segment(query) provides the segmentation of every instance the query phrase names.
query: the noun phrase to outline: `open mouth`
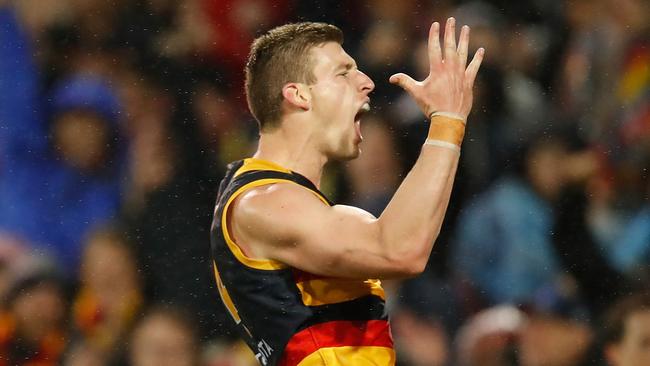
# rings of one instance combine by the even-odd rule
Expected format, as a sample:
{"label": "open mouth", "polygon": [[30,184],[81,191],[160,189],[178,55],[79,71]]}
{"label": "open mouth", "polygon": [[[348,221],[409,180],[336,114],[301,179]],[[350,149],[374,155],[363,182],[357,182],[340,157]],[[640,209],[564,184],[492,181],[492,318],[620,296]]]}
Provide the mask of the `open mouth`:
{"label": "open mouth", "polygon": [[355,123],[356,122],[359,122],[364,115],[370,112],[370,106],[368,102],[365,102],[359,109],[354,118]]}
{"label": "open mouth", "polygon": [[361,122],[361,118],[370,111],[370,107],[369,102],[365,102],[359,109],[354,118],[354,124],[357,135],[358,140],[360,143],[363,139],[361,132],[361,128],[360,126]]}

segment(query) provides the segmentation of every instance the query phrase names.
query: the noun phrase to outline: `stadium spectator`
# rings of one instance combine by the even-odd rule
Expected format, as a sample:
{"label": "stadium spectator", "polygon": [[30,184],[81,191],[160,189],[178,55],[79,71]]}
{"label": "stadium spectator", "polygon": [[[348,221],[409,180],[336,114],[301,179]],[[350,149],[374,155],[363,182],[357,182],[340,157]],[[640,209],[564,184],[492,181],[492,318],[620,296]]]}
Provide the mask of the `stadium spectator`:
{"label": "stadium spectator", "polygon": [[129,342],[129,358],[131,366],[197,366],[199,359],[199,343],[194,320],[178,308],[159,306],[154,306],[146,311],[143,316],[134,327]]}
{"label": "stadium spectator", "polygon": [[67,298],[65,292],[64,284],[57,274],[42,263],[32,262],[32,266],[24,273],[15,273],[13,282],[2,300],[2,306],[0,310],[0,366],[57,365],[61,359],[68,338],[66,323]]}
{"label": "stadium spectator", "polygon": [[604,354],[610,366],[630,366],[645,365],[650,363],[650,294],[646,293],[636,293],[620,299],[610,310],[604,325],[605,341]]}
{"label": "stadium spectator", "polygon": [[454,347],[457,365],[462,366],[508,366],[517,364],[516,351],[516,340],[527,320],[526,314],[514,307],[506,305],[502,305],[494,307],[486,308],[469,318],[459,330],[454,341]]}
{"label": "stadium spectator", "polygon": [[200,222],[209,222],[209,208],[198,200],[206,197],[206,192],[196,188],[209,185],[190,181],[191,168],[184,164],[185,158],[179,139],[172,129],[173,114],[165,106],[173,98],[159,87],[141,82],[139,88],[132,88],[131,95],[127,100],[136,113],[129,116],[131,132],[131,145],[129,161],[130,178],[122,216],[127,232],[135,246],[140,271],[146,282],[147,297],[150,301],[177,305],[190,308],[199,321],[200,336],[212,336],[225,332],[220,323],[222,319],[220,305],[214,303],[215,287],[211,277],[211,272],[202,239],[206,236],[209,225],[199,225]]}
{"label": "stadium spectator", "polygon": [[122,163],[119,141],[119,104],[112,89],[104,79],[91,75],[73,75],[55,85],[46,100],[41,97],[38,75],[31,58],[31,45],[10,8],[0,8],[1,21],[0,55],[0,89],[5,96],[0,103],[0,114],[3,126],[0,138],[0,145],[3,174],[0,178],[0,200],[3,206],[0,212],[0,227],[25,239],[53,255],[68,275],[73,275],[77,267],[81,250],[81,238],[91,225],[115,217],[120,203],[120,178]]}
{"label": "stadium spectator", "polygon": [[559,312],[533,311],[528,317],[521,329],[517,341],[517,356],[519,364],[523,366],[568,366],[583,365],[593,338],[592,330],[585,321],[572,318],[570,314],[560,314]]}
{"label": "stadium spectator", "polygon": [[435,278],[427,276],[406,281],[401,284],[391,309],[391,319],[393,335],[398,356],[398,365],[409,366],[440,366],[453,364],[453,353],[451,349],[451,341],[460,322],[460,316],[459,305],[452,287]]}
{"label": "stadium spectator", "polygon": [[553,212],[550,204],[557,196],[565,183],[564,172],[558,168],[568,156],[567,148],[561,141],[548,139],[535,142],[523,156],[524,164],[519,174],[504,177],[494,183],[492,187],[470,204],[458,223],[457,242],[454,251],[454,267],[461,277],[466,277],[485,298],[487,304],[520,303],[532,300],[535,292],[555,282],[559,274],[558,262],[551,244],[550,230],[553,223]]}
{"label": "stadium spectator", "polygon": [[80,287],[75,297],[72,310],[72,323],[73,331],[71,345],[72,347],[81,342],[113,362],[124,357],[124,341],[145,301],[142,282],[134,253],[121,231],[108,227],[100,227],[92,232],[88,237],[83,256],[80,273]]}
{"label": "stadium spectator", "polygon": [[[409,41],[422,39],[432,20],[453,16],[472,27],[470,50],[480,44],[489,52],[477,78],[474,101],[449,209],[423,281],[412,284],[412,294],[439,294],[441,285],[459,301],[457,323],[473,324],[472,315],[506,298],[551,310],[552,316],[524,313],[520,327],[486,338],[504,363],[527,362],[549,354],[546,333],[577,340],[587,333],[571,328],[552,309],[571,305],[581,321],[597,319],[616,299],[648,285],[649,239],[647,158],[650,144],[649,2],[645,0],[598,0],[510,2],[502,0],[373,1],[169,0],[134,1],[70,0],[0,0],[0,232],[0,295],[10,293],[34,264],[51,254],[64,277],[29,287],[21,294],[35,294],[52,302],[66,289],[82,282],[74,307],[99,315],[99,301],[88,301],[88,275],[78,269],[88,230],[114,218],[126,223],[118,232],[133,242],[132,254],[102,247],[108,258],[138,257],[135,265],[126,260],[108,265],[122,277],[135,268],[144,282],[130,286],[142,303],[159,302],[184,307],[195,316],[204,365],[248,364],[251,353],[232,339],[208,263],[207,233],[219,180],[227,162],[247,156],[256,139],[252,117],[246,113],[241,74],[251,38],[285,21],[323,21],[339,25],[346,35],[345,47],[378,84],[392,70],[407,70],[421,78],[428,74],[426,44]],[[416,158],[428,127],[417,107],[394,86],[378,86],[383,95],[373,94],[373,111],[385,124],[363,123],[362,157],[346,166],[328,166],[322,184],[328,197],[380,212],[399,175],[387,176],[384,171],[406,172]],[[543,180],[563,171],[579,173],[547,197],[524,176],[511,178],[522,148],[557,130],[565,137],[579,136],[588,152],[566,155],[537,176]],[[430,360],[444,353],[440,341],[437,353],[418,346],[442,323],[449,338],[455,335],[440,307],[428,308],[430,318],[397,303],[393,318],[396,340],[403,345],[401,363],[415,362],[408,348]],[[103,365],[128,361],[121,341],[105,349],[91,332],[81,334],[77,317],[63,317],[62,333],[72,326],[76,335],[56,359],[66,365]],[[466,251],[465,261],[483,264],[471,284],[486,282],[508,259],[513,267],[485,293],[447,278],[464,269],[451,254]],[[518,297],[513,288],[537,268],[549,275]],[[116,311],[126,325],[108,333],[127,335],[142,306],[132,311]],[[59,305],[37,310],[27,300],[30,319],[52,319]],[[631,349],[627,339],[608,343],[612,362]],[[15,330],[15,315],[5,302],[0,328]],[[108,298],[116,284],[96,280],[96,290]],[[106,331],[97,318],[84,318],[88,329]],[[34,352],[50,348],[29,342],[20,344]],[[6,345],[16,341],[15,332],[4,332]],[[452,348],[447,348],[447,365],[457,361]],[[397,139],[390,143],[384,137],[386,130],[394,131]],[[64,314],[74,313],[63,295]],[[546,342],[532,349],[526,339]],[[502,207],[513,209],[510,214],[498,216]],[[479,260],[497,252],[494,262]],[[514,232],[518,240],[500,240]],[[472,243],[471,251],[455,238]],[[591,347],[600,351],[601,343],[592,341]],[[605,360],[581,363],[600,366]],[[341,179],[345,168],[351,180]],[[481,364],[491,362],[489,351]]]}

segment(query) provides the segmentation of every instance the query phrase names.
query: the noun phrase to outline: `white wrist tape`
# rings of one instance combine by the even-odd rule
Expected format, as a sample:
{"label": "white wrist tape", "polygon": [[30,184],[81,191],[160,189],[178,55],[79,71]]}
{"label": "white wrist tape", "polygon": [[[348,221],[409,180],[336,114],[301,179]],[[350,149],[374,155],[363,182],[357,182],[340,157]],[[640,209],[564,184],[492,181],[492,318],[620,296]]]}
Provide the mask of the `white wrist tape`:
{"label": "white wrist tape", "polygon": [[429,139],[429,138],[425,140],[424,145],[428,145],[438,147],[449,149],[454,151],[458,153],[460,153],[460,146],[454,144],[446,141],[434,139]]}
{"label": "white wrist tape", "polygon": [[432,112],[428,119],[431,119],[437,116],[441,116],[445,117],[459,120],[466,124],[466,117],[463,116],[457,113],[450,112],[446,112],[434,111],[436,112]]}

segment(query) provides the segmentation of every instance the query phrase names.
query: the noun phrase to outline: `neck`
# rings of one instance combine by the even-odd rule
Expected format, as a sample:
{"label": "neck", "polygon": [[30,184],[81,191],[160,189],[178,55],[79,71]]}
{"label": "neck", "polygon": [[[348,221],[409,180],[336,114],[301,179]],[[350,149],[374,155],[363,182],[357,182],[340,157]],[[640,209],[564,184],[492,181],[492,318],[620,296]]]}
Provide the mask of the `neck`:
{"label": "neck", "polygon": [[279,128],[270,132],[261,132],[258,148],[253,157],[273,162],[295,172],[299,173],[309,179],[316,187],[320,188],[321,179],[323,171],[323,168],[327,161],[327,157],[315,149],[310,135],[302,133],[293,133],[287,129]]}

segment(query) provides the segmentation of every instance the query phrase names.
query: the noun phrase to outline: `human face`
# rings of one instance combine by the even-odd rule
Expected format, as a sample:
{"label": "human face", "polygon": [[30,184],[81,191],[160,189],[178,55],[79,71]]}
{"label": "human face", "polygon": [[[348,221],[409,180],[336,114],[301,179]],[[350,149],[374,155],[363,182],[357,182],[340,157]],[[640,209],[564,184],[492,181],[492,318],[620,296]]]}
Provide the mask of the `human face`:
{"label": "human face", "polygon": [[527,166],[528,176],[532,185],[536,190],[540,194],[545,198],[551,200],[555,199],[563,187],[566,183],[565,173],[563,169],[559,169],[567,159],[567,154],[564,147],[558,143],[553,142],[549,142],[533,148],[527,160]]}
{"label": "human face", "polygon": [[25,339],[36,343],[42,340],[45,335],[61,326],[65,312],[65,307],[62,290],[57,284],[53,283],[44,282],[22,293],[15,299],[12,309],[17,321],[19,331]]}
{"label": "human face", "polygon": [[368,94],[374,89],[374,84],[371,79],[358,69],[356,63],[343,49],[340,44],[333,42],[328,42],[311,50],[311,57],[314,62],[313,73],[317,81],[310,86],[311,100],[311,107],[315,121],[314,134],[319,149],[329,160],[349,160],[357,157],[360,152],[359,146],[362,140],[360,127],[361,115],[370,110]]}
{"label": "human face", "polygon": [[97,298],[101,306],[109,313],[117,312],[128,301],[139,294],[140,284],[135,262],[132,254],[120,244],[112,242],[113,238],[102,236],[98,236],[91,239],[88,245],[82,261],[82,269],[81,280],[92,292]]}
{"label": "human face", "polygon": [[188,331],[171,320],[161,315],[157,315],[147,320],[134,332],[131,355],[132,364],[136,366],[191,366],[195,364],[195,348],[193,336]]}
{"label": "human face", "polygon": [[56,149],[68,164],[83,171],[89,171],[100,167],[106,158],[108,137],[109,133],[108,128],[103,120],[95,114],[84,111],[69,111],[61,115],[55,120],[53,133]]}
{"label": "human face", "polygon": [[612,346],[607,353],[608,358],[612,366],[631,366],[650,365],[650,311],[646,310],[642,310],[631,314],[625,321],[623,338],[619,343]]}

